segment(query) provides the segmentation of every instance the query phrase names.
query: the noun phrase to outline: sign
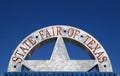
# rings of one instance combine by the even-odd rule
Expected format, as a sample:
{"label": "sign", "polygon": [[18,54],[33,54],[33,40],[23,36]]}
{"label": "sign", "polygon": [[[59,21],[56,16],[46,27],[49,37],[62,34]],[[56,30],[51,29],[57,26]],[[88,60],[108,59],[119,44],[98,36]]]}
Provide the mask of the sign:
{"label": "sign", "polygon": [[[98,71],[101,72],[112,72],[112,66],[109,58],[105,50],[102,46],[94,37],[82,30],[74,27],[63,25],[54,25],[56,26],[51,26],[40,29],[34,32],[25,38],[17,47],[11,57],[8,68],[8,72],[21,72],[22,68],[23,65],[29,69],[31,71],[38,72],[44,71],[56,72],[63,71],[70,72],[68,71],[75,72],[87,72],[94,68],[96,66],[98,66]],[[53,41],[56,40],[55,46],[54,46],[52,55],[50,59],[51,60],[25,60],[26,57],[31,56],[31,55],[35,49],[42,47],[40,46],[49,42]],[[72,60],[70,59],[66,49],[66,47],[64,43],[66,41],[68,41],[75,44],[79,46],[91,57],[91,60]]]}

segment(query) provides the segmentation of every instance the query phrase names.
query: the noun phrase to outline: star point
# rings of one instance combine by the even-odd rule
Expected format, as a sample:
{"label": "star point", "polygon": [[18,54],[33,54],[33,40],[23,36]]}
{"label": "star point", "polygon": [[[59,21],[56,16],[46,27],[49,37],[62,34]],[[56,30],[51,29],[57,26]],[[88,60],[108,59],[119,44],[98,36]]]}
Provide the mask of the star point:
{"label": "star point", "polygon": [[56,60],[58,61],[59,59],[61,61],[70,60],[66,47],[63,39],[60,35],[57,39],[57,40],[55,44],[54,49],[52,55],[50,59],[51,61]]}

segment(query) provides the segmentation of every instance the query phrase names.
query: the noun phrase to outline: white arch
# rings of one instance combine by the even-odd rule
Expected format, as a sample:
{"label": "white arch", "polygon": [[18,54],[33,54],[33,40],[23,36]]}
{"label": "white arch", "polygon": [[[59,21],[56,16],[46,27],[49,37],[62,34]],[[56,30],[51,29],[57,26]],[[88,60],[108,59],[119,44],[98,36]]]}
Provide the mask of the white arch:
{"label": "white arch", "polygon": [[45,42],[44,41],[51,39],[58,38],[56,37],[61,36],[66,39],[71,40],[76,43],[82,47],[83,47],[83,49],[89,53],[91,53],[91,56],[93,56],[97,62],[99,71],[102,72],[112,72],[112,66],[109,58],[106,52],[100,43],[93,37],[89,34],[82,30],[74,27],[63,25],[54,25],[56,26],[51,26],[40,29],[34,32],[25,38],[17,47],[11,57],[8,68],[8,72],[17,72],[21,71],[23,63],[23,62],[27,56],[29,56],[31,52],[35,49],[37,49],[39,45],[43,45],[41,44]]}

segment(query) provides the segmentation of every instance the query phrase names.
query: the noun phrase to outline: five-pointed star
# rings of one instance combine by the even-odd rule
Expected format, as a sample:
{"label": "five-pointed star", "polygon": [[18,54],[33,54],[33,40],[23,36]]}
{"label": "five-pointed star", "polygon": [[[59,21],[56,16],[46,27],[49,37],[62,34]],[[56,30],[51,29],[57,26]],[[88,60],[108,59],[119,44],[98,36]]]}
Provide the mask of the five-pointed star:
{"label": "five-pointed star", "polygon": [[55,44],[53,52],[51,57],[50,60],[24,60],[23,65],[29,69],[29,70],[34,71],[84,71],[84,72],[88,71],[94,67],[97,63],[95,60],[70,60],[68,53],[66,48],[62,37],[60,35],[57,39],[56,44]]}

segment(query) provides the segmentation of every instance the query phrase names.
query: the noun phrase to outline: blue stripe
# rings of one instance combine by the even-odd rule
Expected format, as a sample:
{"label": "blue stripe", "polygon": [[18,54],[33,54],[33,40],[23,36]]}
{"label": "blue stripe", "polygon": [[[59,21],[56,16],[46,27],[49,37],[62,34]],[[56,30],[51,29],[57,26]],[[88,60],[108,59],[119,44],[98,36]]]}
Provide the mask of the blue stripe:
{"label": "blue stripe", "polygon": [[2,75],[4,76],[120,76],[120,75],[117,74],[112,72],[7,72]]}

